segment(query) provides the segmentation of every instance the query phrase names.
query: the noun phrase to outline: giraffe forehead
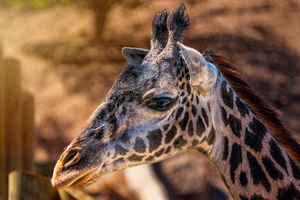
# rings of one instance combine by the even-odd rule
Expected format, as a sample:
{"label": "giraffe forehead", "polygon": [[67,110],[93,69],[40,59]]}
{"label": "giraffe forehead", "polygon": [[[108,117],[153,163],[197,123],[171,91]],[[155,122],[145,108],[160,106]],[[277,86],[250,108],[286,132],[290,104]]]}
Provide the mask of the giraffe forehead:
{"label": "giraffe forehead", "polygon": [[163,85],[167,85],[171,83],[175,82],[175,76],[176,66],[175,68],[176,63],[173,61],[168,61],[164,59],[159,61],[143,63],[142,65],[136,66],[128,65],[121,73],[107,96],[107,99],[115,101],[123,96],[131,95],[135,97],[141,98],[141,95],[153,88],[161,87]]}

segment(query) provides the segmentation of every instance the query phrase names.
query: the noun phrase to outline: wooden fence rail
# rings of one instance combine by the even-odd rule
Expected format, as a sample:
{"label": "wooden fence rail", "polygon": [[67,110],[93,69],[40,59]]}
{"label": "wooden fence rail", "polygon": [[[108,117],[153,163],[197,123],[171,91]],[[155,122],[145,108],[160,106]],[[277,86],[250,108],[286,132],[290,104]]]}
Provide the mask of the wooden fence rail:
{"label": "wooden fence rail", "polygon": [[59,199],[59,195],[57,191],[53,188],[52,189],[48,178],[41,176],[29,172],[23,171],[14,171],[9,174],[9,200],[33,199],[42,200],[50,200]]}
{"label": "wooden fence rail", "polygon": [[74,200],[78,199],[89,200],[96,200],[87,194],[85,194],[82,190],[74,188],[60,189],[58,191],[51,187],[50,180],[40,175],[24,171],[17,170],[19,171],[14,171],[9,174],[9,200],[28,200],[26,199],[35,200]]}

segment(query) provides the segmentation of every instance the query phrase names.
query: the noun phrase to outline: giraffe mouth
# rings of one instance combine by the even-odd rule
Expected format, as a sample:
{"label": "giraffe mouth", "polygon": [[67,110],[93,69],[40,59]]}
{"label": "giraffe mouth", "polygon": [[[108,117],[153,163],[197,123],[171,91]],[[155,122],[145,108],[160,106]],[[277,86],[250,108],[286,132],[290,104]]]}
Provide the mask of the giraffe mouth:
{"label": "giraffe mouth", "polygon": [[70,186],[77,187],[83,187],[89,185],[93,183],[98,179],[100,178],[101,174],[100,169],[98,173],[96,173],[94,172],[98,170],[97,169],[89,173],[82,176],[81,176],[73,182]]}
{"label": "giraffe mouth", "polygon": [[83,173],[78,172],[78,173],[65,174],[61,173],[57,173],[53,175],[52,180],[52,186],[57,189],[60,189],[72,186],[73,187],[83,187],[93,183],[100,177],[101,173],[101,168],[93,168]]}

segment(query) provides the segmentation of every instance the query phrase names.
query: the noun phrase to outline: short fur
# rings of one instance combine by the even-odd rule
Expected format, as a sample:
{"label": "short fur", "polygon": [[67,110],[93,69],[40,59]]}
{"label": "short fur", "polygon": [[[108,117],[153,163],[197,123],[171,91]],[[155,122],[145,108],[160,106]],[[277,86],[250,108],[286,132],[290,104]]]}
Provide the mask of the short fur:
{"label": "short fur", "polygon": [[212,51],[206,51],[204,55],[208,60],[208,61],[212,60],[216,65],[223,75],[231,85],[238,94],[250,107],[254,112],[263,122],[273,134],[276,140],[286,149],[288,154],[294,159],[298,166],[300,166],[300,145],[292,136],[282,124],[279,118],[280,112],[268,104],[259,93],[250,87],[246,80],[239,75],[237,69],[233,66],[227,62],[225,58],[214,54]]}

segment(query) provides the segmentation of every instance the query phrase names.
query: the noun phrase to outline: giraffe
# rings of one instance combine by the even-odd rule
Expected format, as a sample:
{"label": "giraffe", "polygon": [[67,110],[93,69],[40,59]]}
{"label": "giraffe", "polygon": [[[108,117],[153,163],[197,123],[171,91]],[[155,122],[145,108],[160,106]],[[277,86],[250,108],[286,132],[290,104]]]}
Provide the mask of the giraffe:
{"label": "giraffe", "polygon": [[122,49],[123,55],[129,64],[121,73],[104,100],[87,121],[80,133],[65,149],[58,160],[54,169],[52,180],[52,185],[57,188],[72,186],[81,187],[92,183],[104,174],[142,164],[157,162],[177,153],[187,149],[195,148],[207,156],[219,171],[224,182],[234,199],[248,200],[285,199],[300,199],[300,146],[280,122],[277,111],[271,107],[262,99],[224,58],[216,55],[211,51],[207,51],[203,54],[183,44],[183,33],[189,24],[189,17],[185,7],[182,3],[170,14],[164,10],[156,14],[152,23],[151,46],[150,50],[126,47]]}

